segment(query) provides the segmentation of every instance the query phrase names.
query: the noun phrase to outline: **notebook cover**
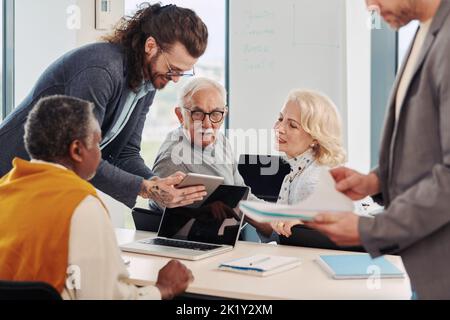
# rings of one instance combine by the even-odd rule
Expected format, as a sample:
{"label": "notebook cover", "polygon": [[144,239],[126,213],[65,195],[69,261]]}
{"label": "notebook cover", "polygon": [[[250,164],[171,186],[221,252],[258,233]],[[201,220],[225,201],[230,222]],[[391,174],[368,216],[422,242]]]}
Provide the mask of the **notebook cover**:
{"label": "notebook cover", "polygon": [[362,254],[358,255],[321,255],[317,261],[334,279],[362,279],[376,276],[378,275],[382,278],[402,278],[406,275],[394,265],[383,257],[373,259],[367,254]]}

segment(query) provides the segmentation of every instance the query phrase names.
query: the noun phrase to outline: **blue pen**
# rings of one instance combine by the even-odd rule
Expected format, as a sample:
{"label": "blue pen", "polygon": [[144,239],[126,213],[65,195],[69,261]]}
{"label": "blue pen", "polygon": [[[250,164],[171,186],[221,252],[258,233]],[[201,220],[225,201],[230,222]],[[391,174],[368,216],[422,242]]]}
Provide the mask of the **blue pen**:
{"label": "blue pen", "polygon": [[269,258],[271,257],[267,257],[256,261],[250,262],[249,265],[252,266],[256,264],[258,264],[262,262],[264,262],[271,259]]}

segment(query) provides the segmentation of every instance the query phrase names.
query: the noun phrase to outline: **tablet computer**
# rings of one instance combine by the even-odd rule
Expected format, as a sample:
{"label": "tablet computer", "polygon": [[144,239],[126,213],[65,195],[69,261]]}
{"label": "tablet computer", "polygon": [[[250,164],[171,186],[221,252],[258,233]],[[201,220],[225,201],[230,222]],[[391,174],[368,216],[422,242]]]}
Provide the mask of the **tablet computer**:
{"label": "tablet computer", "polygon": [[197,201],[191,206],[196,207],[200,206],[224,181],[223,177],[207,175],[192,173],[188,173],[185,177],[179,184],[175,186],[178,189],[194,186],[198,186],[202,185],[205,186],[207,194],[202,201]]}

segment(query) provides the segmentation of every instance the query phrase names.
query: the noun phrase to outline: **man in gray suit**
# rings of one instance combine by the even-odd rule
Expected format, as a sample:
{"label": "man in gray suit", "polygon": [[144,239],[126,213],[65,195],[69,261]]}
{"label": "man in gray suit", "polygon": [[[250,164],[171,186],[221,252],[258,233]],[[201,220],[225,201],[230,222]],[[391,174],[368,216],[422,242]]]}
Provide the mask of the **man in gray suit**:
{"label": "man in gray suit", "polygon": [[16,157],[29,159],[24,146],[24,124],[31,109],[41,98],[54,95],[65,95],[87,100],[95,105],[94,113],[101,126],[103,139],[101,143],[102,159],[92,183],[99,189],[130,207],[134,206],[138,195],[168,207],[184,206],[205,195],[203,186],[179,189],[173,187],[183,179],[185,173],[176,173],[168,178],[160,179],[147,167],[140,155],[141,138],[145,120],[157,90],[163,89],[169,81],[177,82],[181,76],[193,75],[193,66],[206,49],[208,36],[207,27],[197,15],[191,10],[171,5],[166,6],[145,4],[132,17],[122,22],[106,42],[91,44],[77,49],[66,54],[51,65],[42,75],[28,96],[0,126],[0,178],[12,168],[12,160]]}
{"label": "man in gray suit", "polygon": [[351,213],[319,215],[310,226],[322,231],[340,245],[356,245],[361,243],[373,257],[389,254],[400,254],[410,278],[412,289],[419,299],[450,299],[450,106],[450,0],[367,0],[368,6],[378,6],[383,17],[392,27],[398,28],[417,18],[421,24],[394,86],[384,131],[378,168],[369,174],[364,175],[347,168],[339,168],[331,171],[337,183],[337,189],[355,200],[382,192],[386,212],[372,218],[359,217]]}

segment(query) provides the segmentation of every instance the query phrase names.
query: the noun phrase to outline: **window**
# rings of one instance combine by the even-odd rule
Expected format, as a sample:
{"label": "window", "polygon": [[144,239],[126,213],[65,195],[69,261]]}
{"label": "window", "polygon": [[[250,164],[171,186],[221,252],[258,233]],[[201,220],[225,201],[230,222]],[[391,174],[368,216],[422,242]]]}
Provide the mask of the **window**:
{"label": "window", "polygon": [[3,69],[3,58],[4,54],[3,49],[4,48],[3,41],[3,34],[4,26],[3,28],[4,23],[3,14],[3,0],[0,5],[0,50],[1,54],[0,71],[0,117],[0,124],[6,115],[6,111],[4,106],[3,93],[3,78],[4,74]]}
{"label": "window", "polygon": [[[211,78],[225,85],[225,41],[226,31],[225,0],[221,1],[201,0],[171,0],[169,1],[161,1],[162,5],[169,4],[174,4],[194,10],[202,19],[208,27],[209,33],[209,44],[206,52],[199,60],[195,67],[197,75]],[[148,115],[142,138],[142,155],[147,165],[151,168],[158,151],[159,147],[169,132],[177,128],[179,124],[174,112],[174,108],[176,104],[179,90],[188,79],[182,79],[176,84],[170,82],[165,89],[158,92]],[[147,1],[137,0],[125,0],[125,15],[131,15],[135,12],[138,5]]]}
{"label": "window", "polygon": [[[67,12],[68,8],[73,4],[73,0],[42,0],[38,1],[32,0],[15,0],[14,55],[14,106],[18,106],[23,100],[28,95],[38,79],[47,67],[65,53],[77,47],[76,34],[76,30],[67,28],[67,22],[69,15]],[[51,19],[43,19],[43,17],[51,17]]]}
{"label": "window", "polygon": [[0,6],[0,49],[1,55],[0,78],[0,123],[12,111],[13,105],[12,99],[13,85],[13,66],[14,56],[13,52],[14,26],[13,24],[14,20],[14,1],[10,0],[3,0]]}

